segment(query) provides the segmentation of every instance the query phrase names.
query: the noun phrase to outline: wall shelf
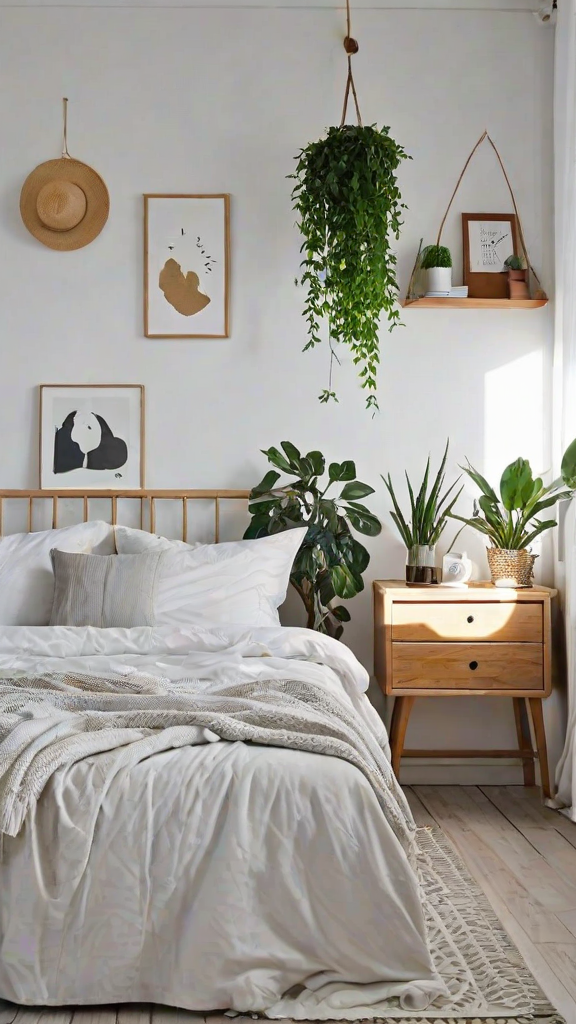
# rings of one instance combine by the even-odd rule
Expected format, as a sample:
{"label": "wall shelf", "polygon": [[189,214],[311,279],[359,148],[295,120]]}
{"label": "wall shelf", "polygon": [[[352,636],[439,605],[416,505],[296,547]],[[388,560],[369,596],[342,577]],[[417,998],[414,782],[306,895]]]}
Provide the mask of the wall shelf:
{"label": "wall shelf", "polygon": [[509,299],[469,298],[458,298],[424,297],[413,300],[406,300],[401,303],[404,308],[414,307],[419,308],[434,308],[481,309],[521,309],[525,310],[539,308],[548,304],[548,299],[513,300]]}

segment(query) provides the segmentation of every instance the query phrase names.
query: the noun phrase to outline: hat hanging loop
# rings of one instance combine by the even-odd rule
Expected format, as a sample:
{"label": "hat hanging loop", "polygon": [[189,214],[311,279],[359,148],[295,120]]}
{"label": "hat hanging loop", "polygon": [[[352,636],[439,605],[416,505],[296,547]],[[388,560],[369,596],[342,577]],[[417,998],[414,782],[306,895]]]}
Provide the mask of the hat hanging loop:
{"label": "hat hanging loop", "polygon": [[350,0],[346,0],[347,31],[343,44],[347,55],[348,71],[340,127],[344,126],[346,119],[350,91],[352,91],[356,113],[358,126],[362,127],[362,121],[356,89],[352,71],[351,57],[359,51],[359,45],[356,39],[351,36],[351,25]]}
{"label": "hat hanging loop", "polygon": [[62,159],[71,159],[68,149],[67,138],[68,101],[68,98],[64,96],[63,101],[63,138]]}

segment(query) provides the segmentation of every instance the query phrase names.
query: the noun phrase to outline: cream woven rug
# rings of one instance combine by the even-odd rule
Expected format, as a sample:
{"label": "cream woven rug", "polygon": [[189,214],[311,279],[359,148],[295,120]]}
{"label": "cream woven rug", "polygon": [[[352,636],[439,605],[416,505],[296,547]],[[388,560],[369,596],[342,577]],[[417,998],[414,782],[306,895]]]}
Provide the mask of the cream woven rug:
{"label": "cream woven rug", "polygon": [[[453,998],[444,1006],[411,1015],[397,1008],[390,1007],[389,1016],[376,1018],[382,1024],[399,1024],[402,1020],[415,1024],[568,1024],[551,1005],[529,970],[521,955],[504,930],[482,890],[469,873],[465,864],[439,827],[418,828],[421,877],[428,927],[436,968],[450,987]],[[446,944],[446,932],[452,941]]]}

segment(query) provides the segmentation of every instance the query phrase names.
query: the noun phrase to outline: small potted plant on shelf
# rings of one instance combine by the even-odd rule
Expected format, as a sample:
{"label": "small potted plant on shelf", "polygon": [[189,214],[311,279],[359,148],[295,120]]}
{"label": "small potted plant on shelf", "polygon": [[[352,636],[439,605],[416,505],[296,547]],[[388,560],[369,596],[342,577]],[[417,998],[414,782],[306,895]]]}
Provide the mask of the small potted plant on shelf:
{"label": "small potted plant on shelf", "polygon": [[421,268],[427,270],[427,295],[449,296],[452,285],[452,260],[450,251],[448,247],[436,244],[425,247],[421,254],[420,261]]}
{"label": "small potted plant on shelf", "polygon": [[529,290],[527,280],[527,270],[524,259],[520,255],[512,254],[504,262],[504,267],[506,268],[508,276],[508,291],[510,299],[516,299],[525,300],[530,298]]}
{"label": "small potted plant on shelf", "polygon": [[482,475],[468,463],[463,469],[483,493],[475,503],[472,518],[461,517],[450,510],[449,515],[485,535],[490,543],[487,552],[492,581],[498,587],[524,588],[532,586],[533,568],[537,556],[530,551],[530,546],[537,536],[557,525],[556,519],[541,520],[539,514],[559,501],[572,497],[576,484],[576,439],[567,449],[562,460],[560,477],[546,487],[540,477],[534,479],[529,462],[521,457],[506,467],[500,481],[500,497]]}
{"label": "small potted plant on shelf", "polygon": [[397,500],[390,475],[382,478],[391,497],[394,509],[390,514],[407,548],[406,581],[408,585],[418,586],[439,584],[442,579],[442,569],[437,566],[436,545],[446,525],[447,520],[461,492],[462,488],[448,501],[458,481],[457,479],[443,494],[445,471],[449,442],[447,442],[439,470],[430,491],[428,491],[430,464],[430,457],[428,457],[423,479],[416,497],[408,475],[406,477],[411,509],[408,521],[404,516]]}
{"label": "small potted plant on shelf", "polygon": [[[311,451],[304,456],[291,442],[281,442],[281,450],[273,447],[262,451],[273,467],[250,493],[249,513],[253,516],[244,536],[254,538],[275,534],[294,527],[308,525],[308,531],[294,561],[290,580],[305,606],[308,627],[338,639],[343,631],[343,623],[350,621],[350,614],[347,608],[335,600],[352,598],[364,589],[363,574],[370,561],[369,553],[353,534],[353,530],[368,536],[377,536],[382,529],[378,518],[359,500],[373,493],[375,489],[357,479],[354,461],[328,464],[328,480],[322,479],[326,470],[325,458],[320,451]],[[328,490],[337,483],[342,485],[337,496],[327,496]],[[280,475],[276,468],[293,479],[278,486]]]}

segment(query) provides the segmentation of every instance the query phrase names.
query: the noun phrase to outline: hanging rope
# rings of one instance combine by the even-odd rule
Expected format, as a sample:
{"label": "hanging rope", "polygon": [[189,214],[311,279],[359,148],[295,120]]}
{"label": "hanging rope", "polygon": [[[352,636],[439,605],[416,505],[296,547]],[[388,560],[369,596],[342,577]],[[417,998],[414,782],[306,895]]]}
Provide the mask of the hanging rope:
{"label": "hanging rope", "polygon": [[485,130],[473,148],[465,163],[452,194],[439,228],[436,245],[440,245],[442,232],[449,212],[464,175],[476,151],[485,140],[489,142],[496,156],[508,188],[512,202],[517,224],[519,242],[526,261],[527,270],[532,273],[536,282],[540,285],[540,281],[531,263],[525,241],[519,212],[514,192],[498,150],[494,142],[486,130]]}
{"label": "hanging rope", "polygon": [[350,0],[346,0],[347,32],[343,45],[347,55],[348,70],[340,128],[343,127],[346,121],[347,110],[350,93],[352,91],[353,98],[356,111],[357,122],[360,127],[363,124],[353,75],[351,57],[359,51],[359,44],[351,35],[351,25]]}
{"label": "hanging rope", "polygon": [[63,138],[62,159],[71,159],[68,149],[67,138],[67,132],[68,98],[64,96],[63,101]]}

